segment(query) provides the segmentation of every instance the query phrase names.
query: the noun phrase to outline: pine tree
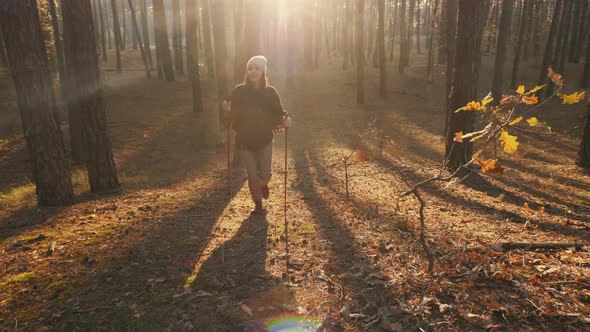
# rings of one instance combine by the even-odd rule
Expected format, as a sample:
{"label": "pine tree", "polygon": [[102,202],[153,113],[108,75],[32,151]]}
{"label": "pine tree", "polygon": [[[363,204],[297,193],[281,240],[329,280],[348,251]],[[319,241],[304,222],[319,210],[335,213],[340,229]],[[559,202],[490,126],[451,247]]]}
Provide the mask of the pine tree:
{"label": "pine tree", "polygon": [[168,30],[166,20],[165,8],[162,0],[153,0],[154,23],[154,27],[156,46],[156,52],[158,67],[158,76],[164,78],[168,81],[174,81],[175,79],[172,58],[169,45]]}
{"label": "pine tree", "polygon": [[5,0],[0,8],[0,33],[4,38],[10,72],[15,86],[23,130],[32,165],[38,203],[41,206],[65,205],[73,203],[73,193],[70,170],[66,157],[62,136],[57,118],[51,78],[48,68],[48,61],[45,53],[37,5],[36,0]]}
{"label": "pine tree", "polygon": [[364,18],[365,0],[357,0],[356,23],[356,55],[357,63],[356,61],[357,69],[357,104],[364,104],[365,100],[364,73],[364,66],[365,62],[364,55],[364,35],[365,37],[363,26],[364,28]]}
{"label": "pine tree", "polygon": [[111,0],[111,5],[113,21],[113,25],[116,53],[116,66],[117,72],[122,72],[121,52],[123,45],[121,34],[121,30],[119,21],[118,6],[116,0]]}
{"label": "pine tree", "polygon": [[185,15],[186,19],[186,49],[187,71],[192,84],[193,106],[193,111],[198,113],[203,112],[203,105],[201,89],[199,67],[198,68],[199,58],[197,34],[198,20],[198,7],[195,1],[186,1],[185,5],[186,7]]}
{"label": "pine tree", "polygon": [[514,0],[502,0],[501,15],[496,52],[493,81],[492,86],[492,92],[494,100],[494,103],[498,104],[501,101],[503,80],[504,67],[507,56],[507,50],[510,39],[514,4]]}
{"label": "pine tree", "polygon": [[91,190],[95,192],[101,192],[110,191],[118,188],[119,184],[110,141],[107,131],[107,124],[96,47],[90,0],[62,0],[62,10],[64,30],[64,46],[67,71],[66,89],[71,97],[67,102],[69,111],[76,114],[80,127],[82,145],[85,150],[85,158]]}
{"label": "pine tree", "polygon": [[473,112],[453,112],[457,109],[476,99],[477,91],[476,73],[478,39],[482,36],[472,33],[479,30],[484,0],[458,0],[458,21],[456,43],[456,50],[454,60],[454,70],[452,82],[452,92],[450,96],[450,109],[448,113],[448,128],[446,135],[445,155],[447,159],[447,167],[454,170],[465,164],[472,158],[472,143],[466,142],[455,144],[454,137],[456,132],[468,133],[473,131]]}

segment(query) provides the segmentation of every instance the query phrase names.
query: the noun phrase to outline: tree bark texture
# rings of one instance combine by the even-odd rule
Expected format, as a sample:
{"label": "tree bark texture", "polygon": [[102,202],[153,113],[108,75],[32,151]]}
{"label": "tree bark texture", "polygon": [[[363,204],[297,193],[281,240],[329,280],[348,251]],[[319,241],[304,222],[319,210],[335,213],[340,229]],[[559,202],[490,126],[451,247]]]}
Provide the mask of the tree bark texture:
{"label": "tree bark texture", "polygon": [[450,108],[448,114],[448,129],[446,135],[445,155],[448,161],[447,168],[456,169],[465,164],[472,158],[472,144],[468,142],[458,143],[454,142],[454,136],[456,132],[468,133],[473,131],[474,112],[462,112],[456,113],[455,110],[465,105],[470,101],[476,100],[477,92],[476,72],[478,39],[482,37],[472,32],[478,31],[479,27],[484,0],[458,0],[458,21],[452,90],[450,97]]}
{"label": "tree bark texture", "polygon": [[64,28],[64,46],[68,71],[66,80],[67,84],[66,89],[70,97],[67,101],[69,111],[76,114],[80,124],[82,141],[84,149],[90,187],[93,192],[104,192],[119,188],[119,184],[110,141],[107,131],[107,123],[96,49],[93,24],[89,23],[92,16],[90,4],[90,0],[62,0],[62,8]]}
{"label": "tree bark texture", "polygon": [[169,43],[168,30],[166,20],[165,8],[162,0],[153,0],[154,22],[157,62],[159,67],[158,72],[162,72],[162,77],[168,81],[174,81],[175,79],[173,66],[171,53]]}
{"label": "tree bark texture", "polygon": [[499,104],[501,99],[504,76],[504,67],[507,57],[507,50],[511,39],[510,37],[514,4],[514,0],[502,0],[501,13],[501,17],[499,29],[498,38],[494,68],[494,73],[492,87],[492,93],[494,100],[494,104]]}
{"label": "tree bark texture", "polygon": [[5,44],[10,73],[13,79],[17,95],[17,102],[20,112],[24,135],[31,160],[34,181],[36,185],[36,194],[39,206],[67,205],[73,203],[73,192],[69,164],[66,157],[62,136],[57,118],[52,83],[45,51],[36,0],[5,0],[0,5],[0,29]]}

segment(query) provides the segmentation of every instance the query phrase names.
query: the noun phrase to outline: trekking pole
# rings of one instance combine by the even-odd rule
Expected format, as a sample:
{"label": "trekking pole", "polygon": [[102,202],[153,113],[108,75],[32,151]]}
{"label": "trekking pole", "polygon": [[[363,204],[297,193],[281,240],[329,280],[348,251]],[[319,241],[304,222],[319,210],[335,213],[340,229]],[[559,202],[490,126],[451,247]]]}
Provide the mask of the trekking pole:
{"label": "trekking pole", "polygon": [[231,196],[231,144],[231,124],[229,124],[227,128],[227,183],[228,189],[227,187],[228,193],[228,198],[232,197]]}
{"label": "trekking pole", "polygon": [[287,207],[287,176],[288,166],[287,162],[288,152],[287,148],[288,146],[288,127],[285,127],[285,131],[284,162],[284,211],[285,245],[286,261],[286,274],[287,282],[289,282],[289,263],[288,230]]}

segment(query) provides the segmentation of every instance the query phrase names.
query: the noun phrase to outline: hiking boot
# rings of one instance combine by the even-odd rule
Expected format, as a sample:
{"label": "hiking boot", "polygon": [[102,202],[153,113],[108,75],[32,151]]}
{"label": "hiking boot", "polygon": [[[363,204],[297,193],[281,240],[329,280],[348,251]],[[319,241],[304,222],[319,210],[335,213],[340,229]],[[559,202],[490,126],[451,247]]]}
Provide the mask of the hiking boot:
{"label": "hiking boot", "polygon": [[262,187],[262,194],[263,198],[267,200],[269,197],[269,189],[268,185]]}
{"label": "hiking boot", "polygon": [[262,214],[266,213],[266,209],[263,207],[262,202],[263,201],[255,201],[255,205],[254,209],[251,210],[251,214]]}

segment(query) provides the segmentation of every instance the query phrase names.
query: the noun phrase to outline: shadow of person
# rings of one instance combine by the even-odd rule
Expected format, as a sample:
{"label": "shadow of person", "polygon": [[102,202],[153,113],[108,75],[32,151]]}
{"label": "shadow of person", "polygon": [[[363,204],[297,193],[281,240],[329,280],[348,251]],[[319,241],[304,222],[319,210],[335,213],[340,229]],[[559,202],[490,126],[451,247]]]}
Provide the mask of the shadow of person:
{"label": "shadow of person", "polygon": [[267,233],[269,225],[266,214],[251,214],[243,220],[240,227],[232,239],[217,247],[202,265],[192,286],[197,290],[215,294],[217,300],[214,308],[210,307],[209,310],[214,310],[215,314],[208,317],[202,317],[196,322],[197,326],[222,327],[228,331],[248,330],[257,331],[267,317],[275,315],[279,312],[289,311],[295,309],[295,296],[292,290],[282,285],[280,280],[268,274],[266,268],[268,241]]}
{"label": "shadow of person", "polygon": [[231,291],[232,297],[241,294],[247,296],[248,291],[259,286],[263,280],[265,273],[268,222],[265,214],[250,214],[241,224],[239,229],[233,238],[225,243],[218,246],[203,264],[194,283],[194,288],[224,292]]}

